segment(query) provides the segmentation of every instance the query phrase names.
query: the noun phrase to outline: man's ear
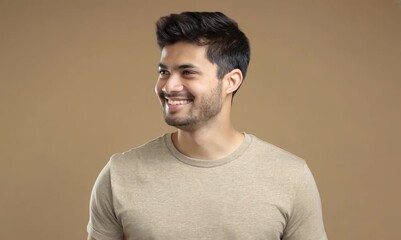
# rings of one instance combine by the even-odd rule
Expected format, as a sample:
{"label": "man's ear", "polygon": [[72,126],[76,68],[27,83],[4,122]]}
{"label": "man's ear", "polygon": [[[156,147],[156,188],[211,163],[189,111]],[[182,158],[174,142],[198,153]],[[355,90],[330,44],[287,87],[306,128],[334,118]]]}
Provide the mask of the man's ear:
{"label": "man's ear", "polygon": [[242,84],[243,76],[241,70],[237,69],[235,69],[225,75],[225,90],[226,94],[230,94],[237,90],[240,86]]}

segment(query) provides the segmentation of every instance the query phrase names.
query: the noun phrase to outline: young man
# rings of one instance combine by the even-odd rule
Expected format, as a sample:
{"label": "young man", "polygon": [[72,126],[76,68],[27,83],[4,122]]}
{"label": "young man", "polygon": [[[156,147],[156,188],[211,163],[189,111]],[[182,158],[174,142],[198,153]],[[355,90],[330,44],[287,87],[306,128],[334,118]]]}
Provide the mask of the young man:
{"label": "young man", "polygon": [[250,55],[248,39],[233,20],[218,12],[186,12],[162,17],[157,23],[157,38],[161,51],[158,80],[155,89],[160,101],[166,123],[177,128],[176,132],[166,134],[137,148],[113,156],[99,176],[93,188],[90,205],[90,220],[88,226],[89,239],[106,240],[129,239],[212,239],[321,240],[327,239],[323,225],[319,194],[310,171],[303,160],[287,152],[260,140],[252,135],[235,130],[231,124],[230,115],[233,97],[245,77]]}

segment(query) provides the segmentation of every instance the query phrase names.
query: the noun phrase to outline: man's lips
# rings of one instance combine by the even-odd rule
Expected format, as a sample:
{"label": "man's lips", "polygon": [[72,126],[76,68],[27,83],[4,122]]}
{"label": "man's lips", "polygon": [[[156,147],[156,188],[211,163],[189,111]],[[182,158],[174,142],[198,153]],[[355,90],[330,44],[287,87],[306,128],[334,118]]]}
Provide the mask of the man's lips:
{"label": "man's lips", "polygon": [[160,98],[164,100],[164,105],[165,103],[166,110],[171,111],[176,111],[190,104],[194,101],[194,97],[192,95],[188,94],[180,93],[168,94],[164,92],[160,94]]}
{"label": "man's lips", "polygon": [[168,105],[174,105],[172,106],[179,105],[185,105],[192,102],[194,100],[190,99],[181,99],[173,98],[175,99],[171,98],[165,98],[167,101]]}
{"label": "man's lips", "polygon": [[163,92],[160,97],[164,99],[168,105],[176,106],[177,105],[185,105],[189,103],[193,102],[194,97],[192,95],[186,94],[178,94],[180,93],[174,94],[167,94]]}

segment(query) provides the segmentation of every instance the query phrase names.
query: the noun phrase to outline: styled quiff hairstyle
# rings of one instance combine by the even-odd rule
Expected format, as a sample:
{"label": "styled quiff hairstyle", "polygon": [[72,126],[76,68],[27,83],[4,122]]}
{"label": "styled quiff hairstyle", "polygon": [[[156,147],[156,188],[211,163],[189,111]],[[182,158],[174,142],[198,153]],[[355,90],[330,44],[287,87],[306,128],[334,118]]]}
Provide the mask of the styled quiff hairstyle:
{"label": "styled quiff hairstyle", "polygon": [[207,46],[207,59],[218,66],[217,78],[222,79],[229,72],[235,69],[241,70],[244,79],[245,78],[250,59],[250,48],[248,39],[242,31],[238,28],[238,24],[232,19],[220,12],[183,12],[179,14],[172,14],[162,17],[157,21],[156,26],[157,43],[161,49],[167,45],[170,45],[181,41],[195,44],[201,46]]}

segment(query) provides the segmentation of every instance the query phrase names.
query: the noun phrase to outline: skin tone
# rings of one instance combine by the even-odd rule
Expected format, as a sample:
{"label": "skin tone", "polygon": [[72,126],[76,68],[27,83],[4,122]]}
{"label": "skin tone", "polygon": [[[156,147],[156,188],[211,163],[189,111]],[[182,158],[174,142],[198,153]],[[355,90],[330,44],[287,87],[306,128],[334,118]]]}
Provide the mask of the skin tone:
{"label": "skin tone", "polygon": [[[159,98],[163,113],[164,118],[167,124],[177,127],[177,132],[172,134],[172,139],[175,146],[180,152],[189,157],[204,160],[214,160],[222,158],[228,155],[237,149],[242,143],[244,138],[243,134],[233,128],[231,121],[232,93],[240,86],[243,78],[241,71],[239,69],[235,69],[225,75],[223,79],[217,79],[217,65],[210,62],[206,57],[206,47],[183,42],[179,42],[174,44],[166,46],[162,49],[159,67],[159,77],[155,87],[155,92]],[[88,235],[88,240],[96,240],[96,239]]]}
{"label": "skin tone", "polygon": [[178,128],[177,132],[172,135],[173,142],[178,150],[189,157],[204,160],[215,160],[226,156],[233,152],[243,141],[243,134],[234,129],[231,122],[231,104],[232,94],[240,85],[243,78],[240,69],[235,69],[225,75],[223,79],[217,79],[217,65],[209,61],[206,56],[207,46],[199,46],[194,44],[183,42],[179,42],[174,44],[165,46],[162,50],[159,68],[159,78],[155,87],[156,94],[158,95],[163,111],[164,118],[167,124],[174,126]]}

